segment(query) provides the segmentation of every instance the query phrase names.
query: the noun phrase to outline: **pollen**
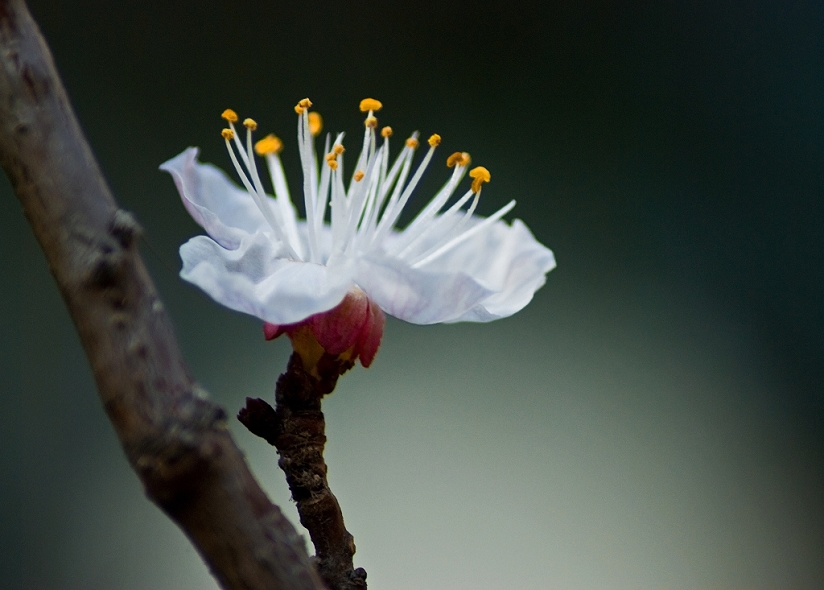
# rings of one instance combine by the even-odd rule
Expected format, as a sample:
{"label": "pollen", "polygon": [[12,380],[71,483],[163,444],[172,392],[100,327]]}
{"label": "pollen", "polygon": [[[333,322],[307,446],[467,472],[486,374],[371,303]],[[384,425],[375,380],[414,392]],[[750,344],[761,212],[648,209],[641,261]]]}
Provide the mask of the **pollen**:
{"label": "pollen", "polygon": [[338,168],[338,164],[336,160],[334,159],[327,159],[327,164],[331,170],[335,170]]}
{"label": "pollen", "polygon": [[334,152],[329,152],[331,153],[326,154],[325,159],[327,162],[331,161],[336,160],[337,156],[338,155]]}
{"label": "pollen", "polygon": [[376,111],[380,110],[382,107],[382,103],[376,99],[368,98],[364,98],[360,103],[359,107],[361,112]]}
{"label": "pollen", "polygon": [[437,134],[432,134],[428,140],[428,142],[431,147],[435,147],[439,145],[441,142],[441,136]]}
{"label": "pollen", "polygon": [[362,170],[358,170],[354,175],[354,179],[356,182],[360,182],[363,178],[364,177],[364,173]]}
{"label": "pollen", "polygon": [[320,114],[316,112],[312,112],[308,114],[308,123],[310,132],[313,137],[315,137],[319,135],[323,127],[323,123],[322,118]]}
{"label": "pollen", "polygon": [[243,125],[248,129],[253,131],[257,129],[257,122],[251,118],[247,118],[243,121]]}
{"label": "pollen", "polygon": [[480,191],[482,184],[489,182],[491,178],[489,171],[485,167],[479,166],[474,168],[469,172],[469,176],[473,178],[472,187],[471,185],[472,191],[476,193]]}
{"label": "pollen", "polygon": [[227,109],[222,112],[221,117],[227,121],[233,123],[238,121],[238,115],[233,109]]}
{"label": "pollen", "polygon": [[456,152],[450,156],[446,160],[446,167],[451,168],[455,166],[468,166],[472,159],[466,152]]}
{"label": "pollen", "polygon": [[335,144],[333,148],[333,153],[337,155],[341,154],[345,152],[345,147],[341,144]]}
{"label": "pollen", "polygon": [[294,108],[295,112],[299,115],[303,114],[305,110],[312,106],[312,102],[307,98],[303,98],[305,99],[300,100]]}
{"label": "pollen", "polygon": [[391,137],[393,133],[393,131],[391,127],[390,126],[386,126],[381,129],[381,135],[385,138]]}
{"label": "pollen", "polygon": [[269,154],[277,154],[282,150],[283,146],[282,142],[276,135],[270,134],[257,142],[254,147],[257,154],[262,156]]}
{"label": "pollen", "polygon": [[411,137],[406,140],[405,145],[410,148],[415,149],[418,147],[419,143],[417,139],[413,137]]}
{"label": "pollen", "polygon": [[365,126],[373,129],[377,127],[378,121],[375,117],[370,115],[366,118],[365,122]]}
{"label": "pollen", "polygon": [[235,134],[233,130],[228,128],[224,128],[221,132],[222,137],[226,140],[231,140],[233,139]]}

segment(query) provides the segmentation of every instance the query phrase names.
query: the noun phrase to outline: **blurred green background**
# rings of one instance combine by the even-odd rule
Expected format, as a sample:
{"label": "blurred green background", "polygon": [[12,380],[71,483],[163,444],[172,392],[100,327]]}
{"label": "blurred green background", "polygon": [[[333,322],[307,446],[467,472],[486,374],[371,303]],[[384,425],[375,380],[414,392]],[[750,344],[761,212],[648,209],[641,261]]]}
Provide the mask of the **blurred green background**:
{"label": "blurred green background", "polygon": [[[384,101],[379,120],[404,135],[414,130],[443,135],[443,155],[464,149],[493,173],[479,210],[486,215],[516,197],[515,212],[556,254],[559,266],[523,313],[492,324],[418,327],[390,320],[374,367],[350,372],[326,403],[330,480],[358,546],[355,564],[368,569],[370,588],[392,590],[658,588],[824,588],[824,166],[824,10],[820,2],[273,2],[31,1],[30,6],[46,35],[81,122],[120,203],[137,214],[146,231],[144,252],[195,376],[233,414],[248,396],[268,397],[289,353],[288,342],[264,343],[258,320],[223,309],[177,278],[179,244],[201,231],[185,213],[170,178],[156,167],[191,144],[202,147],[202,159],[228,168],[218,113],[229,106],[285,139],[284,162],[295,193],[300,181],[292,105],[308,95],[331,129],[356,133],[362,124],[357,101],[369,95]],[[2,335],[0,587],[35,589],[188,589],[217,587],[182,533],[145,499],[100,406],[78,339],[18,204],[4,180],[0,186]],[[265,489],[297,521],[272,449],[234,422],[232,428]],[[446,180],[447,171],[433,165],[419,200]]]}

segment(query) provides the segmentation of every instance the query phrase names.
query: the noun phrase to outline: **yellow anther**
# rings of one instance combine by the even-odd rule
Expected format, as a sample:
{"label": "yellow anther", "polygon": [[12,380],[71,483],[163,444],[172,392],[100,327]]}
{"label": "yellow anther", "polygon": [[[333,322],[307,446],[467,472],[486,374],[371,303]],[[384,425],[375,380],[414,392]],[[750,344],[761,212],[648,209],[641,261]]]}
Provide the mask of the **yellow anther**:
{"label": "yellow anther", "polygon": [[322,118],[319,113],[315,112],[310,112],[308,115],[308,124],[311,135],[315,137],[319,135],[322,129],[323,125]]}
{"label": "yellow anther", "polygon": [[246,118],[243,122],[243,125],[248,129],[253,131],[257,129],[257,125],[256,121],[250,118]]}
{"label": "yellow anther", "polygon": [[238,116],[234,110],[230,109],[225,109],[221,115],[222,118],[231,123],[238,122]]}
{"label": "yellow anther", "polygon": [[334,152],[329,152],[331,153],[326,154],[325,159],[327,162],[331,161],[336,160],[337,156],[338,155]]}
{"label": "yellow anther", "polygon": [[364,173],[362,170],[358,170],[354,175],[354,179],[357,183],[358,182],[363,179],[364,175]]}
{"label": "yellow anther", "polygon": [[360,103],[359,107],[361,112],[376,111],[380,110],[382,107],[382,103],[376,99],[368,98],[364,98]]}
{"label": "yellow anther", "polygon": [[327,163],[329,167],[331,170],[335,170],[338,168],[338,164],[336,160],[334,159],[327,159]]}
{"label": "yellow anther", "polygon": [[411,137],[407,139],[405,143],[407,147],[414,149],[418,147],[419,143],[417,139],[413,137]]}
{"label": "yellow anther", "polygon": [[221,133],[222,137],[226,140],[232,140],[234,137],[234,132],[232,129],[226,128],[221,131]]}
{"label": "yellow anther", "polygon": [[457,165],[460,165],[463,159],[463,154],[460,152],[455,152],[448,157],[446,161],[447,167],[451,168]]}
{"label": "yellow anther", "polygon": [[473,192],[478,193],[482,185],[490,181],[491,176],[488,170],[485,167],[479,166],[472,169],[469,173],[469,175],[473,180],[471,187]]}
{"label": "yellow anther", "polygon": [[341,154],[345,152],[345,147],[341,144],[335,144],[333,148],[333,152],[337,155]]}
{"label": "yellow anther", "polygon": [[312,102],[307,98],[303,98],[305,99],[300,100],[294,108],[295,112],[299,115],[303,114],[305,110],[312,106]]}
{"label": "yellow anther", "polygon": [[428,142],[431,147],[435,147],[439,145],[441,142],[441,136],[437,134],[432,134],[428,140]]}
{"label": "yellow anther", "polygon": [[366,118],[365,122],[365,126],[369,128],[373,128],[373,129],[377,127],[378,121],[375,117],[371,115]]}
{"label": "yellow anther", "polygon": [[268,154],[277,154],[282,150],[283,146],[282,142],[279,138],[272,134],[269,135],[255,143],[254,148],[257,154],[262,156]]}
{"label": "yellow anther", "polygon": [[393,132],[392,128],[390,126],[386,126],[381,129],[381,135],[385,138],[391,137]]}
{"label": "yellow anther", "polygon": [[465,152],[456,152],[447,157],[447,167],[461,166],[465,166],[469,164],[471,160],[470,155]]}

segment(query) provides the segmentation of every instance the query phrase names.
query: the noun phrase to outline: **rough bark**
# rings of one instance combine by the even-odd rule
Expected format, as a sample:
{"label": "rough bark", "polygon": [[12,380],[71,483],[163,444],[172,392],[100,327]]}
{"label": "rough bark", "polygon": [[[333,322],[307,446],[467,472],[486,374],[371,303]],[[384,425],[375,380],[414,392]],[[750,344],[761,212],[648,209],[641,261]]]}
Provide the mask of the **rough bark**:
{"label": "rough bark", "polygon": [[364,590],[366,586],[366,570],[353,567],[353,557],[355,550],[354,538],[345,527],[341,508],[327,482],[327,468],[323,456],[325,441],[325,422],[321,407],[322,397],[333,390],[338,376],[352,366],[352,361],[341,361],[326,353],[318,364],[320,379],[314,378],[305,371],[300,355],[295,351],[290,358],[286,372],[279,377],[276,388],[276,409],[261,399],[247,398],[245,408],[240,411],[238,418],[250,431],[276,447],[280,458],[278,464],[284,472],[302,523],[309,533],[316,550],[315,564],[325,583],[334,590]]}
{"label": "rough bark", "polygon": [[131,464],[143,482],[147,495],[185,531],[223,588],[321,590],[323,586],[309,560],[301,538],[257,484],[227,430],[224,411],[204,397],[187,372],[169,320],[133,242],[140,230],[132,216],[117,207],[78,125],[46,45],[22,0],[0,0],[0,160],[45,255],[85,348],[102,401]]}

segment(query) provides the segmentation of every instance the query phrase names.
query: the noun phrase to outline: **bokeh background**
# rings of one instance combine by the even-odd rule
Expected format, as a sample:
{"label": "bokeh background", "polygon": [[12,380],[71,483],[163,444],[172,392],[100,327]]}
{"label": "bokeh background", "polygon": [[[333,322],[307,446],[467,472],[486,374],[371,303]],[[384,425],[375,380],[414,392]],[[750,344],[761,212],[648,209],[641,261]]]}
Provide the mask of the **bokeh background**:
{"label": "bokeh background", "polygon": [[[202,158],[227,168],[218,114],[229,106],[286,139],[284,161],[295,193],[300,181],[292,105],[309,95],[330,129],[356,134],[363,124],[356,104],[367,95],[384,101],[380,124],[444,136],[442,155],[464,149],[493,173],[479,210],[488,215],[514,196],[518,216],[556,253],[559,265],[524,312],[494,324],[417,327],[390,319],[376,364],[350,372],[324,405],[328,421],[330,478],[374,590],[810,588],[824,588],[824,14],[820,2],[327,2],[30,0],[81,121],[117,197],[144,224],[144,254],[167,305],[192,372],[232,414],[247,396],[269,397],[289,354],[288,342],[264,343],[259,321],[221,308],[178,278],[177,246],[200,231],[181,206],[172,182],[156,167],[191,144],[202,146]],[[104,415],[71,322],[7,182],[0,189],[2,397],[0,587],[35,589],[196,589],[217,587],[183,534],[145,499]],[[262,484],[294,522],[298,521],[272,449],[235,423],[231,426]],[[419,200],[444,182],[447,170],[432,166]]]}

